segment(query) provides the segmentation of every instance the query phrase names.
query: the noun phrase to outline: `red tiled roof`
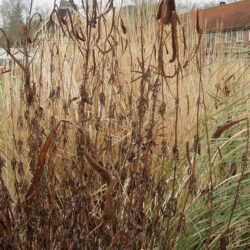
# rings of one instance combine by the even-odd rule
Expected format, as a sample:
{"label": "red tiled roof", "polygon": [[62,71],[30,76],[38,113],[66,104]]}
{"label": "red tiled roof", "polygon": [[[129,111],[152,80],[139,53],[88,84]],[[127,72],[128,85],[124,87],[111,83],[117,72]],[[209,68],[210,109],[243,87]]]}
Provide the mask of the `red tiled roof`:
{"label": "red tiled roof", "polygon": [[241,28],[246,28],[250,27],[250,0],[244,0],[242,1],[229,4],[226,4],[215,7],[199,10],[200,20],[202,28],[205,31],[210,31],[225,30]]}

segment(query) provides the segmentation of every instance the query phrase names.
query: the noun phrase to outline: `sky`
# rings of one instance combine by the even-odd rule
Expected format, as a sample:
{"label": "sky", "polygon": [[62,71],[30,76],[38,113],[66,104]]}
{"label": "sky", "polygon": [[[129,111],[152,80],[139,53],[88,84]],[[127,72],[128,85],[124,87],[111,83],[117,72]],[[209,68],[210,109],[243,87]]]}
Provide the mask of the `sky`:
{"label": "sky", "polygon": [[[44,7],[46,9],[52,9],[54,4],[54,0],[33,0],[35,6]],[[115,0],[113,1],[117,4],[114,5],[116,5],[120,3],[122,1],[125,3],[130,4],[132,3],[132,0]],[[202,1],[200,0],[178,0],[175,2],[182,2],[180,1],[188,2],[190,4],[191,2],[196,3],[198,3]],[[78,4],[81,3],[81,0],[75,0],[74,2]],[[56,0],[57,4],[59,4],[60,0]],[[203,0],[203,2],[209,2],[209,0]],[[24,0],[28,2],[30,1],[28,0]],[[0,0],[1,3],[2,0]],[[218,4],[219,2],[219,0],[218,0]],[[108,0],[103,0],[106,1]]]}
{"label": "sky", "polygon": [[[35,9],[36,11],[36,7],[43,8],[41,9],[46,10],[51,11],[54,5],[54,0],[33,0],[34,11]],[[190,6],[194,3],[195,4],[207,3],[212,1],[216,2],[215,1],[219,4],[220,0],[176,0],[176,2],[177,4],[182,2]],[[126,5],[134,3],[132,2],[135,1],[140,1],[142,0],[114,0],[114,5],[116,6],[120,6],[121,2],[123,2],[123,6]],[[81,5],[81,0],[74,0],[75,3]],[[23,0],[27,3],[30,3],[31,0]],[[56,0],[56,2],[59,6],[60,1],[61,0]],[[98,2],[101,1],[106,2],[109,0],[97,0]],[[152,0],[153,1],[158,1],[160,2],[162,0]],[[3,0],[0,0],[0,4],[1,4]],[[151,0],[147,0],[147,1],[151,1]],[[88,0],[90,1],[92,0]]]}

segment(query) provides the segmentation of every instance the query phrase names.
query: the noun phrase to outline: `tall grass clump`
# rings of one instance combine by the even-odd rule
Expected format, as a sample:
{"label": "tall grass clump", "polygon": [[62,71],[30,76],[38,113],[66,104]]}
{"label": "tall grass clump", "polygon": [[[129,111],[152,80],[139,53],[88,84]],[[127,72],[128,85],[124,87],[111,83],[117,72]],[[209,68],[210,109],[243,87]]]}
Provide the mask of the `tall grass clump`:
{"label": "tall grass clump", "polygon": [[211,249],[246,249],[250,246],[249,175],[249,69],[246,59],[231,60],[230,55],[226,58],[214,57],[212,61],[208,61],[202,46],[204,37],[200,28],[198,14],[195,26],[196,39],[189,39],[189,35],[177,14],[174,1],[164,1],[158,6],[139,5],[135,8],[116,9],[111,0],[102,8],[95,2],[82,1],[83,12],[76,8],[76,13],[61,19],[56,5],[47,21],[54,27],[53,32],[44,29],[44,21],[37,25],[31,15],[21,38],[24,60],[19,60],[10,50],[11,39],[1,30],[6,40],[5,50],[12,58],[12,64],[2,71],[0,90],[1,94],[0,165],[0,246],[4,249]]}

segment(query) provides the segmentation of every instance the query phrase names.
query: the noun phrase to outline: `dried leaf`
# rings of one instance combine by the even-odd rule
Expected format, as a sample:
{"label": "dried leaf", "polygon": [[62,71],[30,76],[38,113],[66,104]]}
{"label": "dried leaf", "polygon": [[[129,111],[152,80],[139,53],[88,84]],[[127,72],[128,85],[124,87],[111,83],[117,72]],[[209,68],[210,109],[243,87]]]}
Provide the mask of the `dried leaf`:
{"label": "dried leaf", "polygon": [[175,60],[178,56],[178,45],[177,32],[177,28],[178,20],[179,20],[177,15],[176,12],[173,11],[172,15],[171,26],[172,43],[172,50],[173,52],[172,57],[169,62],[171,63],[175,61]]}
{"label": "dried leaf", "polygon": [[38,186],[42,175],[42,171],[45,163],[46,157],[48,150],[53,138],[54,133],[55,133],[58,128],[60,124],[60,121],[51,131],[44,143],[44,144],[41,149],[38,159],[38,161],[36,169],[34,175],[34,177],[26,195],[25,194],[26,206],[26,212],[29,217],[31,210],[32,212],[32,204],[33,196]]}
{"label": "dried leaf", "polygon": [[247,118],[244,118],[239,120],[227,122],[223,125],[219,126],[215,132],[214,133],[212,137],[214,139],[219,138],[222,134],[225,131],[231,127],[241,122],[242,121],[247,120]]}
{"label": "dried leaf", "polygon": [[111,221],[114,219],[115,215],[115,210],[113,204],[111,193],[112,193],[113,185],[110,173],[95,160],[89,153],[85,151],[85,156],[87,160],[93,169],[100,174],[103,179],[107,184],[107,187],[105,195],[104,214],[104,219],[107,220]]}
{"label": "dried leaf", "polygon": [[157,15],[157,20],[162,19],[164,24],[171,24],[172,18],[172,13],[175,12],[176,12],[176,8],[175,1],[173,0],[162,0],[162,2],[160,4]]}
{"label": "dried leaf", "polygon": [[123,30],[123,34],[126,34],[127,32],[127,30],[121,17],[121,23],[120,21],[122,32]]}
{"label": "dried leaf", "polygon": [[199,10],[197,10],[196,15],[196,32],[201,35],[202,34],[202,30],[200,24],[200,17],[199,12],[200,14]]}
{"label": "dried leaf", "polygon": [[3,218],[2,218],[0,214],[0,225],[2,225],[2,228],[7,232],[8,229],[5,223]]}

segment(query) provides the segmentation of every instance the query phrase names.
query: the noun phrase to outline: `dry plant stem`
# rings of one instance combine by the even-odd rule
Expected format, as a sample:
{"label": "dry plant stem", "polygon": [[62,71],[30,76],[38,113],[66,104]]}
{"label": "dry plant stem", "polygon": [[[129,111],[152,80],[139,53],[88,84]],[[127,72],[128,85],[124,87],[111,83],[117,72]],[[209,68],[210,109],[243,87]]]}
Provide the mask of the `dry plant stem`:
{"label": "dry plant stem", "polygon": [[178,155],[178,128],[179,122],[178,124],[179,118],[179,73],[177,70],[176,83],[176,93],[175,110],[175,130],[174,128],[175,133],[174,134],[175,138],[173,152],[173,160],[174,172],[173,183],[171,197],[172,198],[174,197],[175,189],[176,179],[177,167],[178,163],[178,159],[174,159],[176,152]]}
{"label": "dry plant stem", "polygon": [[[144,63],[145,65],[144,58],[144,42],[143,31],[142,27],[140,27],[140,31],[141,37],[140,35],[141,43],[141,71],[142,76],[140,84],[140,99],[138,104],[139,106],[140,107],[141,103],[140,102],[144,99],[145,81],[145,70]],[[141,151],[140,148],[142,132],[143,122],[143,115],[140,111],[140,108],[138,110],[139,125],[138,129],[138,133],[140,142],[138,142],[137,153],[137,158],[134,171],[135,170],[136,172],[139,166],[140,152]],[[141,12],[141,18],[143,18],[143,14]],[[143,21],[144,20],[140,21],[143,22]]]}
{"label": "dry plant stem", "polygon": [[[201,55],[198,54],[199,50],[195,51],[194,55],[196,55],[197,61],[196,59],[199,76],[198,95],[196,105],[197,110],[196,113],[196,132],[195,137],[198,142],[194,142],[194,151],[193,160],[191,161],[189,145],[188,141],[186,144],[186,156],[188,164],[191,170],[191,175],[189,178],[187,193],[184,199],[184,201],[182,209],[180,213],[180,217],[179,220],[181,220],[181,215],[183,214],[184,216],[186,207],[191,191],[190,188],[193,183],[196,179],[195,169],[197,156],[198,152],[198,147],[197,143],[199,143],[200,125],[200,119],[201,93],[203,89],[202,88],[202,74],[201,69],[202,71]],[[174,247],[176,240],[178,232],[177,231],[177,226],[175,231],[173,243],[172,247],[173,246]],[[202,34],[200,34],[199,37],[199,41],[197,45],[197,48],[201,47],[200,46],[200,42],[202,38]],[[199,61],[199,57],[200,55],[200,59]]]}
{"label": "dry plant stem", "polygon": [[[170,200],[174,200],[175,192],[175,188],[177,176],[177,170],[179,158],[178,139],[179,117],[179,75],[181,70],[181,66],[179,58],[179,50],[177,38],[177,27],[178,19],[177,15],[175,11],[172,11],[171,16],[171,26],[172,44],[172,48],[173,54],[171,60],[168,62],[172,63],[176,63],[175,69],[176,75],[176,84],[175,105],[175,114],[174,135],[174,144],[172,152],[173,177],[171,194],[170,197],[169,202]],[[165,233],[166,237],[165,243],[166,243],[169,248],[170,246],[170,240],[168,239],[169,233],[169,229],[171,220],[171,216],[167,221],[167,228]]]}
{"label": "dry plant stem", "polygon": [[[7,204],[8,211],[11,219],[14,224],[16,220],[15,215],[9,202]],[[0,180],[1,188],[2,190],[7,189],[4,182],[4,178],[3,180],[1,169],[0,172]]]}
{"label": "dry plant stem", "polygon": [[[179,214],[179,218],[175,231],[172,244],[172,247],[175,247],[176,241],[178,234],[178,225],[182,223],[181,220],[181,216],[184,215],[185,215],[185,210],[187,205],[188,199],[190,195],[190,188],[192,184],[192,181],[190,177],[190,181],[188,182],[187,193],[184,199],[184,203],[182,208]],[[186,146],[186,155],[188,164],[191,169],[194,169],[194,165],[191,163],[190,154],[189,144],[187,141]],[[193,174],[194,173],[191,173],[191,177]],[[196,152],[195,153],[196,155]]]}
{"label": "dry plant stem", "polygon": [[204,108],[205,124],[205,131],[207,147],[208,158],[209,168],[209,183],[210,187],[209,188],[209,196],[210,208],[209,206],[210,214],[210,226],[209,233],[208,242],[210,242],[212,230],[213,216],[213,185],[212,168],[211,151],[209,139],[208,119],[207,107],[205,97],[205,91],[203,86],[202,71],[202,52],[200,48],[199,55],[198,63],[199,77],[199,83],[201,87],[202,99],[202,103]]}
{"label": "dry plant stem", "polygon": [[[144,98],[145,82],[145,68],[144,49],[144,45],[143,24],[143,11],[141,8],[140,19],[141,17],[140,36],[140,49],[141,61],[138,59],[141,71],[141,75],[142,75],[140,83],[140,96],[138,102],[138,136],[139,138],[137,144],[137,155],[136,160],[134,164],[133,171],[133,173],[136,173],[139,167],[141,151],[141,146],[143,123],[143,118],[145,114],[141,113]],[[131,188],[130,203],[132,206],[134,195],[135,181],[133,175],[131,177]]]}
{"label": "dry plant stem", "polygon": [[[105,70],[105,63],[106,61],[104,55],[103,57],[103,61],[101,69],[101,79],[99,79],[101,84],[100,84],[101,86],[100,87],[99,96],[104,93],[104,80],[105,72],[104,74]],[[103,105],[104,107],[105,103],[104,104],[100,103],[100,111],[98,115],[98,116],[97,120],[98,119],[102,120],[103,109]],[[96,129],[96,135],[95,144],[95,148],[97,148],[98,139],[99,133],[99,129]],[[107,39],[105,39],[104,44],[104,51],[106,51],[107,45]]]}
{"label": "dry plant stem", "polygon": [[[178,136],[178,118],[176,114],[178,114],[178,110],[177,112],[178,106],[176,110],[175,108],[175,144],[173,145],[177,145],[176,147],[174,146],[172,152],[172,158],[173,176],[172,183],[171,194],[169,200],[169,201],[175,199],[175,187],[177,179],[177,174],[178,160],[178,140],[176,136]],[[164,242],[164,246],[166,244],[168,249],[171,246],[169,245],[175,243],[173,242],[170,243],[168,236],[169,234],[170,224],[172,217],[168,217],[167,219],[167,223],[165,235],[166,237]],[[175,106],[177,103],[178,102],[175,102]],[[178,72],[177,74],[177,79],[178,77]],[[178,83],[175,84],[178,85]],[[177,134],[176,132],[177,130]],[[178,202],[177,200],[176,202]],[[177,88],[178,90],[178,87]],[[177,101],[177,98],[176,99]]]}
{"label": "dry plant stem", "polygon": [[[24,48],[24,52],[25,64],[23,63],[18,59],[16,57],[12,52],[11,49],[11,43],[10,39],[6,34],[5,32],[1,27],[0,30],[2,33],[6,41],[6,47],[4,48],[6,52],[21,69],[23,71],[25,78],[24,91],[25,89],[26,98],[28,106],[29,106],[32,104],[34,96],[33,95],[33,91],[30,84],[30,74],[28,54],[27,46],[25,43]],[[27,37],[22,37],[25,39],[27,39]],[[27,36],[27,34],[24,35]],[[27,41],[26,42],[27,44]]]}
{"label": "dry plant stem", "polygon": [[232,220],[233,215],[236,207],[237,202],[239,198],[240,190],[240,186],[244,176],[246,170],[248,165],[249,157],[249,148],[250,134],[249,123],[249,119],[246,120],[247,130],[247,137],[246,150],[244,156],[244,162],[243,166],[238,183],[237,187],[236,188],[235,196],[233,205],[232,209],[228,223],[227,227],[224,233],[226,234],[228,231],[230,227]]}
{"label": "dry plant stem", "polygon": [[[179,109],[179,72],[177,69],[176,82],[176,88],[175,115],[175,130],[174,128],[175,134],[174,133],[175,138],[174,145],[172,154],[173,154],[172,164],[173,166],[173,177],[171,193],[170,200],[173,200],[175,195],[175,188],[177,176],[178,158],[178,153],[179,155],[178,148],[178,127]],[[169,248],[170,244],[169,239],[167,238],[169,234],[169,230],[171,219],[172,218],[168,218],[167,225],[166,234],[165,232],[167,245]]]}
{"label": "dry plant stem", "polygon": [[[87,87],[88,76],[89,60],[91,55],[90,52],[91,39],[92,29],[92,25],[90,25],[89,20],[89,0],[87,0],[86,3],[86,33],[87,35],[86,40],[87,38],[86,45],[86,54],[84,60],[83,79],[82,88],[83,88],[85,92]],[[80,116],[80,122],[82,123],[82,127],[85,128],[84,120],[85,112],[85,106],[86,106],[85,102],[81,105],[83,106],[81,112],[83,112],[79,114]],[[95,9],[94,11],[96,11]]]}
{"label": "dry plant stem", "polygon": [[164,29],[163,16],[161,17],[160,28],[160,39],[159,43],[158,56],[158,68],[160,69],[160,73],[161,75],[165,75],[164,70],[163,52],[163,47],[164,41],[163,43]]}
{"label": "dry plant stem", "polygon": [[[185,198],[183,207],[182,212],[184,215],[185,208],[188,200],[189,194],[190,196],[189,188],[193,179],[194,181],[195,179],[195,169],[196,161],[198,150],[195,149],[194,153],[193,160],[191,161],[189,145],[188,141],[186,144],[186,155],[189,166],[191,169],[191,176],[192,180],[190,179],[188,186],[186,198]],[[196,105],[197,105],[196,120],[196,138],[199,138],[200,122],[200,108],[201,90],[201,85],[199,81],[198,95]]]}

